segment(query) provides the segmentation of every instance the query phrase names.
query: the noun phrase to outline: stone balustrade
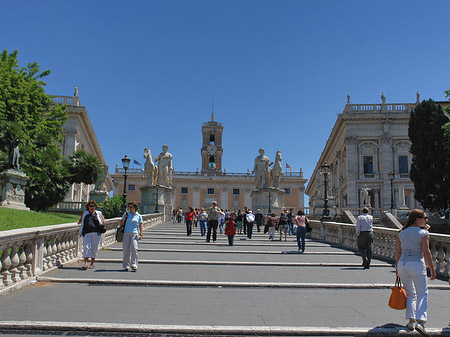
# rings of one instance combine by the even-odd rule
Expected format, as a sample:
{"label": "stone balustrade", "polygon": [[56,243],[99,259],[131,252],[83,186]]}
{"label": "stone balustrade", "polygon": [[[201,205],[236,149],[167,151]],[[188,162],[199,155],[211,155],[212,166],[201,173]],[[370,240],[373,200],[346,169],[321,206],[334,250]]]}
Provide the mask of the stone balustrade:
{"label": "stone balustrade", "polygon": [[80,102],[80,98],[77,96],[52,96],[51,98],[54,104],[65,104],[69,106],[74,106],[78,107],[81,106]]}
{"label": "stone balustrade", "polygon": [[[309,222],[313,230],[310,235],[314,239],[320,240],[351,250],[358,250],[357,243],[356,226],[352,224],[339,223],[333,222],[323,222],[316,220],[310,220]],[[395,263],[396,253],[396,240],[399,230],[381,227],[374,227],[374,241],[373,256],[385,260]],[[450,277],[449,265],[450,249],[450,235],[430,233],[430,248],[437,274],[444,277]]]}
{"label": "stone balustrade", "polygon": [[393,103],[389,104],[347,104],[344,110],[344,113],[406,113],[406,112],[410,113],[415,106],[415,104],[407,103]]}
{"label": "stone balustrade", "polygon": [[[73,223],[71,224],[65,224],[4,231],[0,232],[0,292],[8,288],[16,286],[19,287],[35,279],[36,276],[70,262],[78,260],[82,255],[82,239],[79,235],[79,231],[80,225]],[[102,235],[100,247],[104,247],[116,242],[115,237],[116,229],[119,225],[120,218],[114,218],[107,221],[105,225],[107,231]],[[155,214],[143,215],[143,225],[144,229],[163,221],[163,213]]]}

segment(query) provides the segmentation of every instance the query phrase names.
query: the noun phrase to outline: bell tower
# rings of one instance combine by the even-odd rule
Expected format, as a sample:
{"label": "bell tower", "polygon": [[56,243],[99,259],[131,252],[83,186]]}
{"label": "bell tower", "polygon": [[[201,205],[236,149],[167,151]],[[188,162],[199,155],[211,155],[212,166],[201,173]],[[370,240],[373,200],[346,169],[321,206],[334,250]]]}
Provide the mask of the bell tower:
{"label": "bell tower", "polygon": [[222,140],[223,128],[222,124],[214,120],[214,111],[211,115],[211,120],[203,123],[202,130],[202,146],[201,150],[202,162],[202,173],[217,173],[222,172],[222,154],[223,156]]}

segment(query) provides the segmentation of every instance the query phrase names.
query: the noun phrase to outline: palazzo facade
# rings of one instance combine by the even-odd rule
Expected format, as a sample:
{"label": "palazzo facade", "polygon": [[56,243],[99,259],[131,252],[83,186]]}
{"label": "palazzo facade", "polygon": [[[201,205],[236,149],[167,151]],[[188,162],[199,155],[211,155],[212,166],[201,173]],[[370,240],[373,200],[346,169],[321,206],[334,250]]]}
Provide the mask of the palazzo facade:
{"label": "palazzo facade", "polygon": [[[327,177],[328,187],[327,191],[331,213],[339,213],[339,209],[358,208],[362,207],[362,190],[366,189],[369,194],[371,206],[375,209],[389,210],[391,206],[391,182],[392,186],[394,209],[411,209],[421,206],[414,198],[414,186],[409,176],[412,157],[410,150],[411,142],[408,136],[408,125],[411,111],[419,100],[418,95],[416,103],[386,103],[386,98],[382,94],[382,104],[350,104],[350,96],[343,112],[338,117],[307,186],[306,193],[310,198],[309,205],[313,213],[320,214],[324,204],[324,177],[321,173],[321,168],[326,162],[330,167],[330,173]],[[389,176],[390,171],[394,172],[392,182]]]}
{"label": "palazzo facade", "polygon": [[[174,171],[172,179],[173,197],[171,206],[185,209],[189,206],[196,208],[210,207],[213,200],[217,200],[219,208],[231,210],[243,209],[245,205],[252,209],[252,199],[251,194],[255,187],[255,178],[253,173],[229,173],[222,169],[223,165],[222,158],[224,149],[222,145],[223,125],[214,119],[214,113],[212,113],[211,120],[202,125],[202,143],[200,149],[201,171],[191,172]],[[303,172],[291,172],[285,173],[278,186],[287,193],[284,198],[285,208],[293,208],[297,210],[304,207],[304,195],[306,179],[303,179]],[[128,169],[127,174],[127,197],[139,203],[141,199],[141,193],[140,188],[145,186],[146,180],[141,169]],[[116,165],[115,171],[112,176],[114,180],[114,195],[123,194],[123,179],[124,170]],[[176,161],[176,154],[174,154],[174,161]]]}
{"label": "palazzo facade", "polygon": [[[54,104],[65,104],[68,118],[63,127],[65,134],[63,144],[61,144],[62,152],[64,158],[68,158],[74,151],[81,149],[99,158],[103,165],[107,165],[103,156],[102,151],[88,113],[86,107],[82,106],[76,89],[74,96],[53,96],[53,100]],[[63,202],[85,202],[89,201],[89,192],[95,189],[95,184],[73,183],[65,197]],[[108,173],[105,180],[105,186],[108,192],[113,190],[113,183],[110,174]]]}

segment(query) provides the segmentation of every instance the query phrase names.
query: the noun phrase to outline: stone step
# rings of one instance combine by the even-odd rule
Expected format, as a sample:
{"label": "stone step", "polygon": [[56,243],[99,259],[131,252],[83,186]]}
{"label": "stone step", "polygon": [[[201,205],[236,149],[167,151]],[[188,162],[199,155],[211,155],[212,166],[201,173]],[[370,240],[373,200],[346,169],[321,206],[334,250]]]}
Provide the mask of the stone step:
{"label": "stone step", "polygon": [[[326,327],[318,327],[270,326],[224,326],[192,325],[172,325],[130,324],[83,322],[29,321],[0,321],[0,331],[9,335],[16,333],[21,336],[32,335],[60,335],[81,336],[93,335],[100,336],[122,336],[127,335],[156,337],[201,336],[206,337],[213,336],[217,337],[224,336],[263,336],[267,337],[276,336],[351,336],[358,337],[369,336],[373,337],[410,336],[418,336],[418,332],[408,332],[405,326],[392,323],[377,327],[338,327],[334,328]],[[446,327],[442,329],[428,329],[431,335],[446,335],[450,334],[450,329]]]}

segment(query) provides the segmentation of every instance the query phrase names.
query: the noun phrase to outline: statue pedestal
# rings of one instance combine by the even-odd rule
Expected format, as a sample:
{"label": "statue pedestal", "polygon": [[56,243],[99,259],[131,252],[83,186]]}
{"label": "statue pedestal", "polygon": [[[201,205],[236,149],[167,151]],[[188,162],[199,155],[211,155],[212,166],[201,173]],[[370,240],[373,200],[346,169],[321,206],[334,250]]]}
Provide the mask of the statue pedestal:
{"label": "statue pedestal", "polygon": [[21,210],[30,210],[25,204],[25,187],[29,178],[27,176],[24,172],[14,169],[9,169],[0,173],[0,206],[3,207]]}
{"label": "statue pedestal", "polygon": [[157,213],[171,214],[172,210],[172,200],[173,188],[159,185],[154,185],[152,186],[146,186],[140,188],[141,192],[141,197],[140,210],[142,214],[148,214],[155,213],[156,207],[157,205]]}
{"label": "statue pedestal", "polygon": [[106,191],[94,190],[89,193],[89,200],[93,200],[98,204],[104,201],[108,198],[108,192]]}
{"label": "statue pedestal", "polygon": [[269,188],[261,189],[252,191],[251,195],[252,197],[252,210],[255,211],[260,208],[262,214],[266,215],[269,211],[274,212],[279,216],[284,207],[284,197],[286,192],[281,189],[271,187]]}

